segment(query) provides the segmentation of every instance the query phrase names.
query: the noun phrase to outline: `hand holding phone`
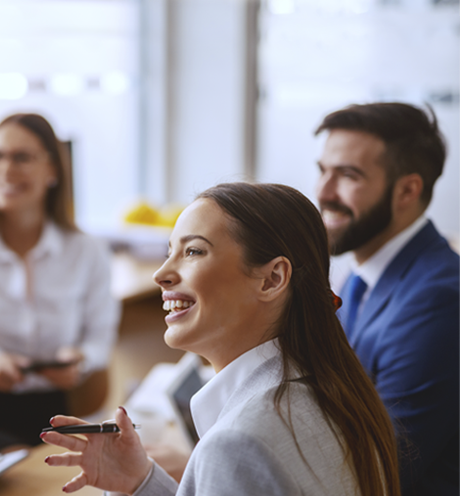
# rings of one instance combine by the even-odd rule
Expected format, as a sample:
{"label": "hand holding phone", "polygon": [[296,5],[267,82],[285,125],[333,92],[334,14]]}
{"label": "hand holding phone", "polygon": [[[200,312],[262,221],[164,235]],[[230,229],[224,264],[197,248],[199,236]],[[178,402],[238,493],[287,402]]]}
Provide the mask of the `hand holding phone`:
{"label": "hand holding phone", "polygon": [[29,366],[30,361],[27,357],[19,355],[1,352],[0,353],[0,392],[10,392],[14,385],[20,382],[24,379],[23,372],[23,368]]}
{"label": "hand holding phone", "polygon": [[47,361],[33,361],[29,366],[20,367],[21,372],[23,373],[40,372],[41,370],[50,368],[53,369],[58,369],[66,367],[78,363],[78,360],[74,360],[68,361],[59,361],[55,360]]}
{"label": "hand holding phone", "polygon": [[81,369],[80,364],[84,357],[79,348],[71,347],[63,347],[56,354],[56,359],[49,363],[47,367],[43,367],[43,364],[37,372],[38,373],[45,377],[57,387],[62,390],[66,390],[74,388],[80,382],[81,376]]}

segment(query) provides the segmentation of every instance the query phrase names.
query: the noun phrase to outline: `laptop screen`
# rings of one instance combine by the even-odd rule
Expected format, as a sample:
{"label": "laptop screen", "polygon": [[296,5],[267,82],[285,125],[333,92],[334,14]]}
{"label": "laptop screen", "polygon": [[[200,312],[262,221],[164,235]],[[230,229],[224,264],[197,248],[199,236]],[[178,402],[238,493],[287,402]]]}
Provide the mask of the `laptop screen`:
{"label": "laptop screen", "polygon": [[28,456],[29,452],[27,449],[22,449],[14,451],[8,453],[0,454],[0,475],[4,473],[8,469],[23,459]]}

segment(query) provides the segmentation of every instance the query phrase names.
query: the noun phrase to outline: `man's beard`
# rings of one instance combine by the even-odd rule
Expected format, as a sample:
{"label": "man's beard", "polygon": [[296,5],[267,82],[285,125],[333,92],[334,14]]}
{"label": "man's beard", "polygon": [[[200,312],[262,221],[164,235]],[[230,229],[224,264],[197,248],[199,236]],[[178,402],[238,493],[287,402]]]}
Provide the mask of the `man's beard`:
{"label": "man's beard", "polygon": [[359,218],[355,219],[351,210],[343,205],[336,202],[325,202],[321,203],[321,211],[327,209],[333,211],[339,211],[351,216],[351,223],[341,232],[335,235],[328,231],[330,255],[340,255],[346,252],[358,249],[364,245],[387,228],[392,219],[392,206],[393,184],[390,184],[379,201]]}

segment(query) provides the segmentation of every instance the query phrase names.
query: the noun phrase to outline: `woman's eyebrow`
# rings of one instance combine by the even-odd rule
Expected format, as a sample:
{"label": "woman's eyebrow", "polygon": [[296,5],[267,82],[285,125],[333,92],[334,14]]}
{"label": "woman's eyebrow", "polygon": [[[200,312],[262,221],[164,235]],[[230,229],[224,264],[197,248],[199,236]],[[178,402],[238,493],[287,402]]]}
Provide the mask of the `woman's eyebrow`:
{"label": "woman's eyebrow", "polygon": [[180,238],[180,242],[183,244],[184,244],[191,241],[196,239],[200,239],[204,241],[210,245],[210,246],[214,246],[213,245],[209,240],[204,237],[200,235],[199,235],[189,234],[191,235],[187,235]]}

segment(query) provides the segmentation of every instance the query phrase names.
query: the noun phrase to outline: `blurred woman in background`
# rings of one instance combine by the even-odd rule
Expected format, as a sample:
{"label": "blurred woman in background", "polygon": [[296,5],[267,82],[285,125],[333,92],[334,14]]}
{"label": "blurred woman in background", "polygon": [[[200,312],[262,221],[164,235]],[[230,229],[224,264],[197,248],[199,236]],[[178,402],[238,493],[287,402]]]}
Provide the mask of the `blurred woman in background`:
{"label": "blurred woman in background", "polygon": [[[51,431],[42,434],[43,440],[77,452],[50,456],[45,461],[50,465],[80,465],[84,471],[63,487],[64,492],[72,492],[88,484],[107,490],[140,496],[298,496],[302,495],[323,496],[396,496],[400,495],[395,441],[391,422],[373,386],[349,345],[335,312],[337,303],[328,284],[329,262],[327,236],[320,214],[308,199],[297,190],[282,185],[235,183],[219,185],[206,191],[181,214],[171,235],[169,258],[155,274],[167,311],[165,341],[171,347],[194,352],[206,358],[217,373],[191,400],[191,411],[200,439],[192,454],[179,484],[146,455],[131,422],[123,408],[117,409],[116,420],[121,432],[114,434],[88,434],[84,439]],[[77,418],[58,416],[50,421],[54,427],[85,423]]]}
{"label": "blurred woman in background", "polygon": [[41,429],[55,412],[68,412],[65,392],[74,388],[93,371],[106,368],[116,333],[118,318],[118,307],[110,295],[109,258],[103,246],[77,229],[74,222],[69,173],[62,147],[49,123],[39,114],[14,114],[0,122],[0,421],[0,448],[12,444],[38,444]]}

